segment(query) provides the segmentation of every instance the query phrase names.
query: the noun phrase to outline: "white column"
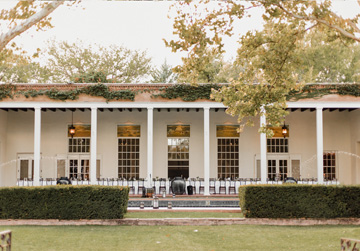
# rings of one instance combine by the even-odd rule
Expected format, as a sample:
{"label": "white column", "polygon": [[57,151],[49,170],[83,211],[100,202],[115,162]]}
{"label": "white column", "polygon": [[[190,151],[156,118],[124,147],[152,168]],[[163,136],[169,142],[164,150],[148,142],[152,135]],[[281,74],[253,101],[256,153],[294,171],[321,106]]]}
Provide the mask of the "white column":
{"label": "white column", "polygon": [[154,108],[150,107],[148,108],[147,109],[147,179],[148,181],[146,185],[148,187],[150,187],[152,183],[153,173],[153,109]]}
{"label": "white column", "polygon": [[210,195],[209,187],[210,165],[210,132],[209,134],[210,128],[210,109],[206,107],[204,107],[204,195]]}
{"label": "white column", "polygon": [[96,170],[97,170],[96,166],[97,154],[97,109],[96,107],[92,107],[91,110],[91,133],[90,152],[90,184],[95,185],[93,184],[97,184]]}
{"label": "white column", "polygon": [[318,183],[321,184],[325,181],[324,180],[323,174],[324,176],[323,167],[323,116],[322,109],[324,108],[316,108],[316,133],[317,153],[317,171]]}
{"label": "white column", "polygon": [[[261,183],[265,184],[267,179],[267,138],[265,133],[261,133],[260,136],[260,159],[261,167],[260,165],[261,173]],[[260,127],[262,126],[266,126],[266,118],[265,114],[264,114],[260,116]]]}
{"label": "white column", "polygon": [[40,184],[40,172],[41,146],[41,108],[35,108],[34,125],[34,175],[33,173],[34,179],[34,186],[39,186]]}

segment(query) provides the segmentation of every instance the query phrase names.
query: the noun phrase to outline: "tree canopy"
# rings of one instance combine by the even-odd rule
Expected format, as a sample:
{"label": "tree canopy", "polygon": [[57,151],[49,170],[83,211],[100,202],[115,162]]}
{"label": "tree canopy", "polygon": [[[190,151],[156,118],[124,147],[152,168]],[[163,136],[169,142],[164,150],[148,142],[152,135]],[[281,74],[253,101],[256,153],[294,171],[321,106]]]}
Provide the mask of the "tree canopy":
{"label": "tree canopy", "polygon": [[99,45],[90,45],[86,46],[80,41],[73,43],[69,43],[65,41],[58,42],[52,41],[47,49],[43,53],[47,60],[45,66],[51,74],[50,79],[51,82],[101,82],[124,83],[137,82],[142,80],[146,75],[150,75],[151,67],[151,59],[147,57],[146,52],[138,51],[133,51],[122,46],[115,45],[111,45],[107,47]]}
{"label": "tree canopy", "polygon": [[154,69],[151,74],[152,78],[151,82],[154,83],[176,83],[178,78],[177,74],[172,71],[172,66],[168,64],[166,60],[165,60],[163,64],[157,69]]}
{"label": "tree canopy", "polygon": [[[263,12],[262,18],[265,24],[262,31],[250,31],[240,37],[236,61],[237,66],[241,69],[238,79],[232,80],[229,86],[224,86],[221,90],[213,92],[213,97],[228,106],[227,112],[232,115],[237,116],[240,123],[253,124],[253,117],[263,114],[267,117],[267,125],[277,126],[283,121],[286,114],[286,96],[291,91],[301,88],[304,83],[310,79],[321,81],[328,79],[335,81],[350,79],[357,76],[357,72],[348,72],[339,64],[338,70],[331,70],[325,65],[333,62],[322,62],[322,69],[307,64],[316,60],[311,50],[321,53],[325,53],[336,46],[339,50],[360,40],[357,23],[359,15],[353,18],[344,18],[336,14],[331,8],[331,0],[317,1],[300,0],[294,1],[272,0],[261,0],[248,2],[226,1],[218,2],[216,8],[212,8],[211,1],[189,1],[177,2],[175,6],[177,13],[173,26],[177,39],[165,42],[174,52],[181,51],[187,51],[188,55],[183,59],[183,65],[176,68],[180,74],[186,75],[190,83],[196,84],[213,56],[224,52],[223,36],[232,36],[234,22],[249,15],[249,10],[253,8],[261,8]],[[345,56],[336,54],[336,59],[348,60],[348,65],[357,64],[357,58],[356,54],[350,61]],[[272,132],[264,126],[260,130],[271,135]],[[301,51],[312,47],[305,56]],[[321,35],[308,35],[314,30]],[[339,71],[344,73],[337,76]]]}
{"label": "tree canopy", "polygon": [[[14,42],[10,42],[17,36],[18,36],[32,27],[36,27],[39,30],[45,30],[53,27],[49,15],[56,9],[65,2],[64,0],[42,1],[29,0],[27,1],[13,1],[16,3],[9,9],[2,9],[0,12],[0,82],[22,82],[39,81],[41,82],[47,79],[46,73],[43,68],[42,69],[38,63],[32,62],[31,58],[19,47],[18,48]],[[70,1],[66,4],[72,5],[80,1]]]}

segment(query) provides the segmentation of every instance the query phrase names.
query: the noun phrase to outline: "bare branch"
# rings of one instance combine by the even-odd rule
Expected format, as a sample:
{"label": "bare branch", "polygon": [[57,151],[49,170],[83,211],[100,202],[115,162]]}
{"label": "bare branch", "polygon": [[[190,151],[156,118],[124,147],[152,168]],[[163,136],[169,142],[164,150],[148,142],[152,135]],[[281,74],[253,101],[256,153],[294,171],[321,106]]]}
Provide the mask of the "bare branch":
{"label": "bare branch", "polygon": [[47,5],[45,7],[35,14],[22,23],[13,28],[6,33],[0,35],[0,51],[4,49],[7,44],[14,38],[24,32],[30,28],[38,22],[49,15],[50,14],[58,7],[62,4],[63,4],[65,0],[56,0],[58,1],[53,1]]}
{"label": "bare branch", "polygon": [[[354,23],[349,19],[344,19],[344,21],[353,28],[356,32],[360,33],[360,31],[359,27],[357,27],[355,23]],[[331,12],[333,16],[335,16],[338,20],[343,19],[343,18],[337,15],[336,13],[332,12]],[[359,1],[360,1],[360,0],[357,0]]]}

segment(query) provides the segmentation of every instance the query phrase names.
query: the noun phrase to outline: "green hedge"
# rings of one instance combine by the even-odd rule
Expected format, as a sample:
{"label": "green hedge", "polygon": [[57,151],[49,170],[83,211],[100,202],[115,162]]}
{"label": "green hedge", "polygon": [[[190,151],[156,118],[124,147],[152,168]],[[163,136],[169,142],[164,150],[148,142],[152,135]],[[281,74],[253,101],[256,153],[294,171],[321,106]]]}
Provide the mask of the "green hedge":
{"label": "green hedge", "polygon": [[332,186],[310,185],[258,185],[256,186],[241,186],[239,189],[240,206],[245,217],[250,218],[338,218],[351,217],[360,218],[360,186]]}
{"label": "green hedge", "polygon": [[75,186],[59,185],[57,186],[33,187],[9,187],[0,189],[0,218],[3,219],[119,219],[123,218],[126,212],[129,198],[128,195],[129,191],[127,187],[89,186]]}

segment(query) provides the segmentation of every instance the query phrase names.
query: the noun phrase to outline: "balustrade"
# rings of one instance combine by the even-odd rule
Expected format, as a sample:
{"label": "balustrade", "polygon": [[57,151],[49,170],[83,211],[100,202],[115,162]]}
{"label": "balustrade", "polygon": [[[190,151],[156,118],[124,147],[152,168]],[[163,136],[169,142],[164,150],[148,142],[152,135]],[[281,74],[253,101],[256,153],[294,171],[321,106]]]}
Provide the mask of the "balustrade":
{"label": "balustrade", "polygon": [[[237,194],[240,186],[262,184],[259,178],[247,178],[229,179],[221,180],[212,178],[208,184],[211,194]],[[101,178],[96,181],[96,185],[111,186],[131,186],[130,194],[142,194],[142,189],[144,186],[144,180],[128,180],[120,178]],[[149,185],[154,188],[155,194],[161,195],[164,189],[168,195],[172,192],[170,186],[172,182],[168,179],[154,179]],[[194,194],[204,194],[204,179],[196,179],[192,178],[186,180],[186,186],[192,185]],[[47,178],[45,179],[40,179],[39,186],[52,185],[56,185],[56,179]],[[296,184],[306,184],[310,185],[318,183],[316,178],[299,179]],[[34,183],[32,179],[17,180],[17,186],[33,186]],[[90,184],[89,180],[82,180],[72,179],[71,181],[72,185],[88,185]],[[339,185],[338,180],[327,180],[322,184],[329,185]],[[276,180],[267,180],[266,184],[282,184],[284,181]]]}

